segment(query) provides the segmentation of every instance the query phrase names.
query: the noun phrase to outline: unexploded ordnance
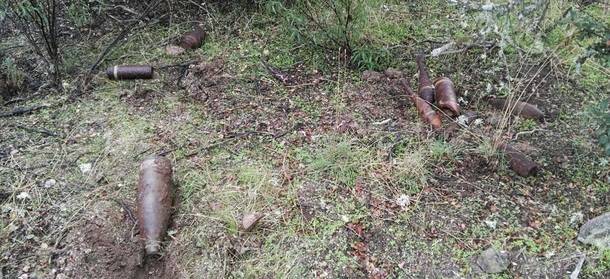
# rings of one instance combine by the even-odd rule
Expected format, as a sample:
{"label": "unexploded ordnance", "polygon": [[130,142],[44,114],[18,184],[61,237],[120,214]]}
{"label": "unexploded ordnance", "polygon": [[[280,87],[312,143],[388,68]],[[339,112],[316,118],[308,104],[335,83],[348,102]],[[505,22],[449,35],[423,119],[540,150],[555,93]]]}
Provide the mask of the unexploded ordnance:
{"label": "unexploded ordnance", "polygon": [[407,79],[401,78],[399,81],[406,91],[415,105],[418,112],[420,116],[425,122],[430,124],[433,128],[437,129],[441,127],[441,118],[432,107],[430,104],[420,97],[415,94],[411,88]]}
{"label": "unexploded ordnance", "polygon": [[507,144],[500,144],[499,146],[501,151],[508,155],[511,169],[521,176],[526,177],[530,175],[536,174],[540,166],[535,162],[527,157],[526,155]]}
{"label": "unexploded ordnance", "polygon": [[140,166],[137,203],[138,211],[138,221],[141,238],[144,240],[145,250],[147,255],[158,254],[160,251],[160,245],[167,229],[171,212],[172,200],[172,168],[171,163],[167,158],[158,156],[144,160]]}
{"label": "unexploded ordnance", "polygon": [[491,97],[487,99],[490,104],[498,109],[506,109],[508,108],[513,115],[519,115],[525,118],[538,120],[539,121],[543,121],[544,117],[544,113],[534,105],[530,104],[526,102],[518,101],[510,101],[503,98],[499,98]]}
{"label": "unexploded ordnance", "polygon": [[114,80],[122,80],[145,79],[153,79],[153,67],[149,65],[125,65],[123,66],[113,66],[108,68],[106,72],[107,78]]}
{"label": "unexploded ordnance", "polygon": [[454,117],[460,114],[460,107],[458,103],[456,94],[453,82],[449,78],[441,77],[434,80],[435,94],[435,98],[438,103],[438,106],[442,109],[446,109],[450,110],[453,114]]}
{"label": "unexploded ordnance", "polygon": [[254,212],[253,213],[249,213],[244,215],[242,219],[241,225],[243,230],[246,231],[250,231],[259,221],[264,215],[260,213]]}
{"label": "unexploded ordnance", "polygon": [[187,33],[181,38],[179,46],[185,49],[195,49],[201,47],[203,43],[203,41],[206,35],[205,31],[201,27],[197,27],[192,31]]}
{"label": "unexploded ordnance", "polygon": [[435,92],[434,86],[429,77],[425,63],[425,57],[422,53],[416,56],[416,60],[419,72],[419,86],[418,93],[420,97],[431,104],[434,102]]}

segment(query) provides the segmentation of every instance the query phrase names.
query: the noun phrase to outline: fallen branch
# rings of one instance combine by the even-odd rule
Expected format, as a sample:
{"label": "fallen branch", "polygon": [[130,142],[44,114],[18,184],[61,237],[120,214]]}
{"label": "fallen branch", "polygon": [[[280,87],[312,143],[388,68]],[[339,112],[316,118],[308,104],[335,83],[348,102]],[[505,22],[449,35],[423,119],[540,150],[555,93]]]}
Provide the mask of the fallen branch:
{"label": "fallen branch", "polygon": [[164,65],[156,67],[159,70],[176,67],[188,67],[193,64],[201,62],[200,60],[190,60],[192,61],[183,62],[175,64]]}
{"label": "fallen branch", "polygon": [[23,107],[17,108],[9,112],[0,113],[0,118],[7,117],[9,117],[21,115],[33,112],[42,109],[50,107],[49,105],[36,105],[38,106],[28,107]]}
{"label": "fallen branch", "polygon": [[586,256],[583,254],[581,254],[580,258],[575,268],[571,274],[570,275],[570,279],[577,279],[579,275],[585,260]]}
{"label": "fallen branch", "polygon": [[[198,149],[176,160],[179,160],[192,157],[201,153],[220,146],[225,144],[231,141],[245,137],[251,135],[267,136],[273,139],[277,139],[282,137],[289,133],[295,129],[297,125],[291,129],[289,129],[281,133],[277,134],[270,133],[266,132],[254,131],[255,130],[236,133],[234,133],[215,141],[212,143]],[[177,150],[185,147],[189,143],[185,143],[173,148],[169,150],[163,151],[157,154],[157,156],[164,156]]]}
{"label": "fallen branch", "polygon": [[59,135],[47,129],[43,128],[33,128],[29,127],[19,124],[8,124],[7,127],[12,127],[22,129],[29,132],[33,132],[43,134],[49,136],[56,137],[60,137]]}
{"label": "fallen branch", "polygon": [[291,77],[287,74],[286,74],[270,65],[266,60],[267,59],[261,59],[261,62],[267,71],[276,79],[284,84],[284,85],[292,83]]}
{"label": "fallen branch", "polygon": [[27,100],[24,98],[15,98],[5,102],[4,105],[5,106],[16,103],[21,102]]}
{"label": "fallen branch", "polygon": [[496,47],[496,43],[484,43],[480,44],[474,43],[475,44],[470,44],[460,49],[457,49],[453,50],[445,49],[441,50],[441,52],[433,54],[428,54],[424,56],[426,57],[436,57],[444,55],[456,54],[468,51],[469,50],[475,48],[492,49]]}

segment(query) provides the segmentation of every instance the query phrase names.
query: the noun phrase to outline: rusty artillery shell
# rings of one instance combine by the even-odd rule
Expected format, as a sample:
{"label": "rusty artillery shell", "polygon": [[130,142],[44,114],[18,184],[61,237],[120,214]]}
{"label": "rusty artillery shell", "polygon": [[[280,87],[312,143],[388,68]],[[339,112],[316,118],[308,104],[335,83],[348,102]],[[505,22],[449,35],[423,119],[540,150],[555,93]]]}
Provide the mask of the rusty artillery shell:
{"label": "rusty artillery shell", "polygon": [[435,98],[438,104],[441,109],[449,109],[455,117],[460,114],[460,108],[455,91],[453,83],[450,79],[445,77],[440,77],[442,78],[438,78],[434,81],[435,93]]}
{"label": "rusty artillery shell", "polygon": [[538,164],[527,157],[526,155],[507,144],[500,144],[500,148],[503,152],[509,156],[509,161],[511,169],[521,176],[525,177],[536,174],[539,168]]}
{"label": "rusty artillery shell", "polygon": [[487,98],[490,104],[498,109],[506,109],[508,106],[511,112],[511,113],[515,115],[519,115],[525,118],[531,119],[535,119],[541,121],[544,119],[544,113],[534,105],[524,102],[519,101],[515,102],[513,101],[509,102],[507,99],[499,98],[493,98]]}
{"label": "rusty artillery shell", "polygon": [[171,211],[172,199],[172,168],[171,163],[166,157],[155,157],[144,160],[140,166],[139,173],[138,196],[137,200],[138,214],[138,220],[140,235],[144,242],[146,254],[150,255],[159,253],[162,239],[166,232],[168,225]]}
{"label": "rusty artillery shell", "polygon": [[153,79],[153,70],[152,66],[148,65],[125,65],[123,66],[113,66],[108,68],[106,72],[108,78],[112,80],[123,80],[144,79]]}
{"label": "rusty artillery shell", "polygon": [[401,77],[400,84],[404,87],[406,92],[414,103],[419,114],[423,121],[430,124],[433,128],[437,129],[441,127],[441,118],[432,107],[430,104],[420,97],[415,94],[411,88],[407,79]]}
{"label": "rusty artillery shell", "polygon": [[416,58],[419,74],[419,87],[418,92],[419,96],[431,104],[434,102],[435,95],[435,91],[434,86],[429,77],[425,63],[425,57],[423,54],[419,54]]}
{"label": "rusty artillery shell", "polygon": [[182,48],[187,49],[195,49],[201,47],[203,43],[203,41],[206,35],[205,31],[200,27],[196,27],[193,31],[186,33],[181,39],[179,44]]}
{"label": "rusty artillery shell", "polygon": [[411,97],[416,106],[420,116],[425,122],[430,124],[433,128],[437,129],[441,127],[441,119],[440,117],[428,102],[418,96],[412,95]]}

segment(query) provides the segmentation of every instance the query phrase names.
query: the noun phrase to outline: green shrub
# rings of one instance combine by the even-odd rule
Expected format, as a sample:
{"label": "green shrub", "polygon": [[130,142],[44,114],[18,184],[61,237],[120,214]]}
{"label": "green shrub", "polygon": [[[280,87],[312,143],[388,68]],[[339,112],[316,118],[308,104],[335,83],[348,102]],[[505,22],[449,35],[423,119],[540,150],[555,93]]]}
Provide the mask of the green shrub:
{"label": "green shrub", "polygon": [[24,72],[17,68],[17,67],[13,59],[9,57],[6,57],[2,62],[0,66],[1,71],[6,75],[7,82],[12,86],[10,87],[15,87],[17,88],[21,86],[24,80],[25,76]]}
{"label": "green shrub", "polygon": [[390,65],[392,57],[391,53],[385,48],[381,47],[377,47],[364,45],[357,48],[354,51],[350,61],[353,66],[361,70],[382,70],[386,68]]}
{"label": "green shrub", "polygon": [[78,1],[70,1],[70,4],[67,5],[67,13],[68,17],[73,24],[77,27],[82,27],[89,23],[91,18],[91,14],[90,13],[87,5],[87,1],[80,0]]}
{"label": "green shrub", "polygon": [[591,122],[597,125],[596,132],[600,146],[602,147],[607,156],[610,156],[610,110],[609,103],[610,99],[606,98],[593,107],[589,112],[589,117],[592,121]]}
{"label": "green shrub", "polygon": [[365,31],[371,7],[376,1],[354,0],[309,0],[305,1],[297,1],[290,5],[284,3],[280,1],[270,1],[265,4],[265,11],[272,16],[282,18],[284,27],[295,44],[306,45],[313,51],[334,53],[342,59],[349,61],[350,66],[361,70],[368,69],[380,70],[385,68],[390,64],[391,54],[386,47],[378,45],[366,38]]}

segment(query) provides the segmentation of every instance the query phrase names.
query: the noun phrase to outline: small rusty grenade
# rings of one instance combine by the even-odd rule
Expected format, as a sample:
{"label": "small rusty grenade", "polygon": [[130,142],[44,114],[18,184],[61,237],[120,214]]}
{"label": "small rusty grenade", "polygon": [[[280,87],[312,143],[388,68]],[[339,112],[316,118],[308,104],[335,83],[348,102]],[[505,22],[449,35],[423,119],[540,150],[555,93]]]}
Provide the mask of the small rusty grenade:
{"label": "small rusty grenade", "polygon": [[182,37],[180,41],[179,46],[185,49],[195,49],[201,47],[205,38],[206,34],[202,27],[197,27],[192,31],[187,33]]}

